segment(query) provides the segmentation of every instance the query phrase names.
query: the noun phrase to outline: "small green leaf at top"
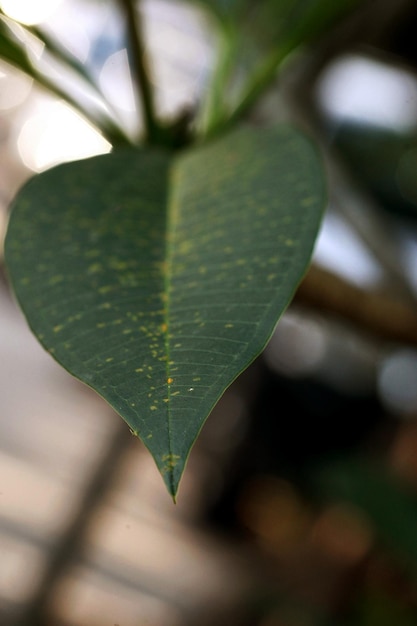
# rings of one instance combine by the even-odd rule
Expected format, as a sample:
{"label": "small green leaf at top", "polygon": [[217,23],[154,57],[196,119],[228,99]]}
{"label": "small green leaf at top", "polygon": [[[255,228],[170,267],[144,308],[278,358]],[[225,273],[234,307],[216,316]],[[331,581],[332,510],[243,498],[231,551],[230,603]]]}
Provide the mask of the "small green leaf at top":
{"label": "small green leaf at top", "polygon": [[123,418],[151,452],[171,494],[175,496],[191,447],[217,400],[236,377],[262,351],[308,266],[326,201],[321,162],[309,140],[289,126],[270,129],[241,128],[206,145],[176,155],[153,149],[124,149],[78,162],[61,165],[37,176],[27,183],[14,201],[6,241],[6,262],[15,293],[32,329],[45,348],[73,375],[97,391]]}

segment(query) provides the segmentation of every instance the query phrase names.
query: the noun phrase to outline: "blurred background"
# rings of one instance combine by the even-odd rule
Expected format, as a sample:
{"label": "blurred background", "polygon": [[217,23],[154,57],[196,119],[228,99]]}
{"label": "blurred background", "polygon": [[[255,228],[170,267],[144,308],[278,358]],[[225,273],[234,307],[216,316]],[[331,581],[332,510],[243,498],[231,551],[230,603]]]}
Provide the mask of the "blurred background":
{"label": "blurred background", "polygon": [[[215,626],[409,626],[417,624],[417,43],[417,9],[413,1],[363,1],[343,22],[307,49],[297,49],[287,60],[278,79],[251,115],[254,124],[293,120],[314,137],[322,152],[329,179],[329,202],[311,267],[262,356],[229,388],[207,422],[191,457],[174,506],[149,454],[111,409],[96,395],[57,366],[33,338],[12,296],[1,253],[10,202],[24,181],[57,163],[110,151],[110,144],[65,102],[42,91],[28,77],[0,61],[0,626]],[[114,3],[101,0],[0,0],[0,7],[7,15],[28,25],[42,24],[90,70],[124,127],[133,137],[141,131],[128,65],[123,24]],[[173,0],[144,0],[142,5],[159,112],[166,118],[196,106],[204,93],[213,63],[215,32],[201,5]],[[70,74],[61,80],[76,91],[79,86]],[[31,54],[40,57],[43,51],[32,45]]]}

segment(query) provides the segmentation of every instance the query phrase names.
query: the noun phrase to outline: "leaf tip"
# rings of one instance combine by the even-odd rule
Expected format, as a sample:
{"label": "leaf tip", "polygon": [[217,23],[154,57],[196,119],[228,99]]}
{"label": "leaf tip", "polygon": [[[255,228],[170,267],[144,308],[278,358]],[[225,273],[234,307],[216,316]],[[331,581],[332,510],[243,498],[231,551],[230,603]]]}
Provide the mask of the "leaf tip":
{"label": "leaf tip", "polygon": [[169,493],[173,500],[174,504],[176,504],[176,500],[179,484],[184,468],[184,464],[180,455],[169,453],[161,456],[161,463],[158,465],[159,469]]}

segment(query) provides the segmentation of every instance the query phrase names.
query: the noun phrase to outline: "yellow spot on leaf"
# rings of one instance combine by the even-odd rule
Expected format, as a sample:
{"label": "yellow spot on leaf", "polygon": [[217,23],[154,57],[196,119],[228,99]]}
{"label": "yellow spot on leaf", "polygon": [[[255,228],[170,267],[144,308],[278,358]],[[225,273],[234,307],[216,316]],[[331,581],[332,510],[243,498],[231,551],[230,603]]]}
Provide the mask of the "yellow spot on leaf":
{"label": "yellow spot on leaf", "polygon": [[180,254],[188,254],[192,246],[191,241],[184,241],[180,244],[179,249]]}
{"label": "yellow spot on leaf", "polygon": [[51,277],[48,282],[48,284],[52,286],[57,284],[63,281],[63,276],[61,275],[57,275],[52,277]]}
{"label": "yellow spot on leaf", "polygon": [[56,333],[60,332],[63,328],[63,325],[57,325],[53,327],[53,332]]}
{"label": "yellow spot on leaf", "polygon": [[110,286],[103,286],[98,289],[98,291],[100,294],[104,294],[108,293],[112,291],[112,287]]}
{"label": "yellow spot on leaf", "polygon": [[85,256],[86,258],[90,258],[99,257],[101,254],[100,250],[96,249],[91,249],[87,251],[86,250]]}
{"label": "yellow spot on leaf", "polygon": [[174,469],[181,457],[178,455],[171,454],[167,454],[162,457],[162,461],[164,465],[162,469],[162,474],[172,471]]}
{"label": "yellow spot on leaf", "polygon": [[128,268],[128,263],[125,261],[121,261],[117,259],[111,259],[109,263],[109,267],[116,270],[124,270]]}
{"label": "yellow spot on leaf", "polygon": [[310,206],[316,202],[316,198],[312,196],[311,197],[307,197],[301,202],[302,206],[306,207]]}

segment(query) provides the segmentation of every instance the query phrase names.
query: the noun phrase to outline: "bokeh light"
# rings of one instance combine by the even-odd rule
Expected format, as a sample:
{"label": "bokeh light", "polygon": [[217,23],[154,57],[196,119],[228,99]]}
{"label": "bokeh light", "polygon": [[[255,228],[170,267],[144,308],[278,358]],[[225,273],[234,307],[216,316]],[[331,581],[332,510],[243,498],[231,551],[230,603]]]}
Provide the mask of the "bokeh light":
{"label": "bokeh light", "polygon": [[382,400],[386,406],[400,416],[411,418],[417,418],[417,351],[407,348],[394,351],[382,363],[380,370],[378,381],[379,392]]}
{"label": "bokeh light", "polygon": [[417,80],[408,72],[402,69],[392,67],[381,61],[363,56],[350,54],[334,62],[324,74],[318,85],[318,97],[320,104],[329,117],[338,120],[348,120],[407,131],[416,127],[417,123],[416,105],[417,99]]}
{"label": "bokeh light", "polygon": [[15,108],[23,103],[30,93],[33,83],[32,79],[20,72],[17,72],[6,63],[0,63],[0,110],[4,111]]}
{"label": "bokeh light", "polygon": [[42,171],[58,163],[85,158],[98,154],[109,152],[111,148],[111,144],[105,140],[103,136],[65,103],[58,101],[43,102],[40,108],[26,121],[21,130],[17,141],[19,153],[26,166],[36,172]]}
{"label": "bokeh light", "polygon": [[27,25],[33,25],[41,22],[48,18],[59,6],[63,0],[43,0],[39,2],[32,0],[0,0],[0,6],[9,17]]}

